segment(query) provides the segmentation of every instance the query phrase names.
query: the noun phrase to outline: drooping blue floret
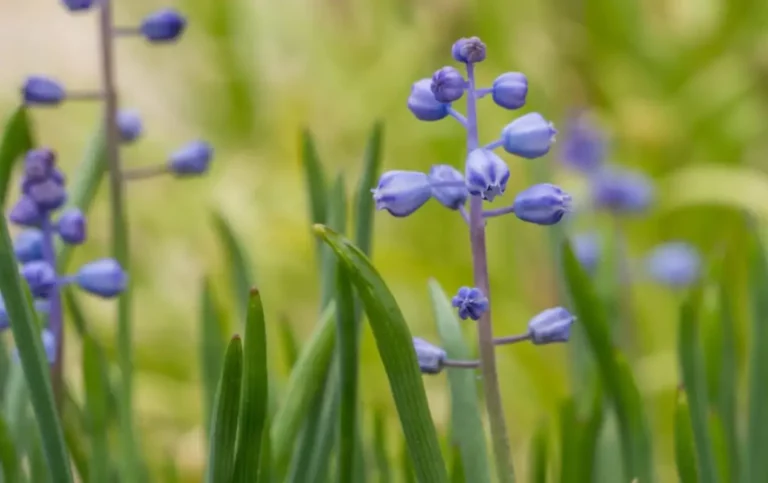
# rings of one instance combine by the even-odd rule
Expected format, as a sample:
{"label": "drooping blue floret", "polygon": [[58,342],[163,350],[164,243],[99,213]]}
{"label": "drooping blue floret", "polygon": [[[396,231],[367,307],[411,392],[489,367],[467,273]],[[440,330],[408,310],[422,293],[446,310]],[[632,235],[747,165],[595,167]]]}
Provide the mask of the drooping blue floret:
{"label": "drooping blue floret", "polygon": [[437,374],[441,372],[445,361],[447,357],[447,353],[442,349],[430,343],[423,339],[417,337],[413,337],[413,345],[421,372],[425,374]]}
{"label": "drooping blue floret", "polygon": [[554,142],[554,138],[557,132],[553,125],[537,112],[526,114],[514,120],[503,128],[501,137],[504,149],[511,154],[530,159],[538,158],[547,154]]}
{"label": "drooping blue floret", "polygon": [[567,213],[571,210],[572,200],[571,196],[565,192],[558,186],[548,183],[543,183],[532,186],[521,192],[517,196],[514,203],[514,211],[517,217],[522,220],[528,222],[541,225],[552,225],[558,223],[563,217]]}
{"label": "drooping blue floret", "polygon": [[36,75],[28,77],[22,89],[22,93],[25,103],[35,105],[47,105],[51,106],[60,104],[66,98],[66,93],[62,84],[51,78]]}
{"label": "drooping blue floret", "polygon": [[532,343],[537,345],[562,342],[566,342],[569,340],[571,328],[575,321],[575,317],[562,307],[555,307],[543,311],[529,321],[528,328]]}
{"label": "drooping blue floret", "polygon": [[372,191],[374,201],[377,210],[387,210],[392,216],[403,217],[410,215],[427,202],[432,197],[432,190],[430,180],[427,174],[415,171],[396,170],[385,172],[381,177],[376,187]]}
{"label": "drooping blue floret", "polygon": [[501,158],[492,151],[488,149],[476,149],[468,154],[465,170],[466,185],[469,193],[475,196],[480,196],[483,200],[492,201],[505,192],[510,173],[508,166]]}
{"label": "drooping blue floret", "polygon": [[151,14],[146,17],[143,21],[140,28],[142,34],[148,41],[157,43],[174,41],[184,32],[186,25],[186,20],[177,10],[166,8]]}

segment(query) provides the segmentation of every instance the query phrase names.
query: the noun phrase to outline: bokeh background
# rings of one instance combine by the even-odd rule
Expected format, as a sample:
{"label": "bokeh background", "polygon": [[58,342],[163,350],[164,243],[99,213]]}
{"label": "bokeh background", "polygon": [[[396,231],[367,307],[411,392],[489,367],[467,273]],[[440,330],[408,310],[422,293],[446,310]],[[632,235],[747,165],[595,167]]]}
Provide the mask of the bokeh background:
{"label": "bokeh background", "polygon": [[[610,134],[610,160],[643,171],[658,181],[657,200],[650,213],[620,220],[632,257],[639,257],[658,242],[675,239],[689,240],[710,258],[727,233],[735,237],[736,208],[768,215],[768,177],[763,172],[768,145],[768,3],[755,0],[544,0],[536,2],[437,0],[175,0],[114,1],[118,25],[132,25],[151,11],[170,4],[189,15],[189,28],[178,45],[153,47],[133,38],[118,41],[117,64],[121,104],[141,111],[147,131],[141,142],[122,150],[125,166],[159,163],[177,146],[196,137],[211,141],[217,153],[209,176],[189,181],[149,180],[129,185],[136,358],[136,403],[144,451],[156,467],[169,455],[187,481],[199,481],[205,454],[198,364],[198,295],[203,277],[210,274],[221,302],[228,307],[230,330],[237,327],[224,260],[211,226],[211,210],[222,212],[246,243],[265,302],[273,341],[278,324],[290,323],[302,339],[308,337],[318,314],[319,286],[299,155],[300,131],[311,129],[327,170],[345,174],[350,191],[356,182],[368,133],[376,119],[385,122],[384,168],[427,170],[435,162],[462,164],[465,138],[457,122],[419,123],[404,106],[412,82],[451,62],[449,45],[460,36],[478,35],[488,44],[488,59],[479,66],[479,84],[490,84],[496,75],[511,70],[524,72],[531,82],[526,111],[539,111],[560,127],[575,108],[590,108],[594,121]],[[373,259],[399,300],[413,333],[437,341],[425,286],[435,276],[449,293],[471,280],[467,229],[458,216],[433,202],[406,220],[377,213]],[[68,15],[55,0],[1,0],[0,17],[0,117],[18,106],[20,86],[28,73],[56,76],[69,87],[99,87],[96,19],[93,14]],[[556,277],[547,243],[547,230],[507,217],[489,224],[489,249],[496,334],[521,332],[530,316],[556,303]],[[671,410],[678,378],[675,355],[676,295],[640,280],[632,288],[637,353],[632,364],[652,415],[661,481],[675,481],[671,457]],[[569,392],[566,348],[521,346],[499,351],[501,377],[516,462],[524,474],[528,440],[540,420],[554,416],[560,400]],[[57,149],[65,169],[76,167],[99,122],[99,106],[73,102],[58,109],[33,111],[39,142]],[[585,194],[582,179],[560,166],[557,151],[536,161],[508,158],[513,174],[506,199],[544,175],[569,189],[577,200]],[[367,331],[362,351],[362,399],[366,407],[388,407],[393,431],[398,423],[374,343]],[[90,240],[75,256],[81,261],[107,254],[109,239],[105,192],[90,217]],[[114,347],[114,304],[82,297],[95,329],[107,348]],[[444,430],[448,419],[447,381],[441,376],[425,379],[436,423]],[[489,142],[514,115],[486,101],[480,109],[481,137]],[[568,232],[609,228],[608,220],[593,218],[572,220]],[[78,385],[77,350],[68,350],[69,377]],[[276,373],[286,372],[277,342],[269,353]]]}

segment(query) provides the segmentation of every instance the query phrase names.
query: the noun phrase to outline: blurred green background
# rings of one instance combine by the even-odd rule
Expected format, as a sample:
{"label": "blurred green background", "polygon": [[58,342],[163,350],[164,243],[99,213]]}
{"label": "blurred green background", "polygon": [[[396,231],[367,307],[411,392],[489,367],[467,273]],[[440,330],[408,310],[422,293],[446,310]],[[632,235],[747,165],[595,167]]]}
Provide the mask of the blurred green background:
{"label": "blurred green background", "polygon": [[[412,82],[451,62],[450,45],[459,36],[479,35],[488,45],[488,59],[479,66],[479,84],[489,85],[496,75],[511,70],[524,72],[531,82],[526,110],[537,110],[560,126],[573,108],[588,107],[611,136],[611,160],[643,170],[658,180],[658,200],[651,214],[622,221],[632,256],[640,256],[656,242],[673,239],[691,240],[710,258],[732,230],[738,207],[768,215],[768,180],[762,172],[768,147],[768,3],[751,0],[544,0],[536,2],[424,0],[189,0],[166,3],[140,0],[115,2],[117,25],[131,25],[156,8],[172,5],[189,15],[189,28],[179,44],[154,48],[137,39],[119,40],[117,51],[121,105],[141,111],[147,132],[141,142],[122,150],[126,167],[160,163],[173,148],[197,136],[211,141],[217,152],[210,176],[198,181],[149,180],[129,185],[137,381],[136,403],[144,451],[156,465],[170,455],[188,481],[198,481],[205,455],[197,358],[198,296],[203,275],[211,274],[236,327],[225,266],[211,226],[211,210],[221,211],[248,245],[275,341],[277,324],[291,323],[304,339],[317,319],[319,290],[299,155],[299,133],[305,126],[314,132],[325,167],[345,173],[350,190],[358,175],[367,134],[377,118],[385,121],[384,168],[427,170],[432,163],[463,163],[464,135],[456,122],[419,123],[404,106]],[[398,299],[414,334],[437,341],[425,284],[435,276],[449,293],[471,280],[467,230],[458,216],[433,202],[406,220],[377,213],[373,259]],[[95,14],[68,15],[55,0],[2,1],[0,9],[0,116],[17,107],[19,87],[28,73],[59,77],[70,89],[99,87]],[[557,303],[553,264],[546,245],[547,230],[504,217],[489,224],[489,249],[496,335],[521,332],[531,316]],[[653,419],[660,481],[675,481],[671,450],[672,405],[678,380],[675,354],[675,295],[641,282],[633,287],[638,353],[633,365]],[[517,464],[524,475],[529,437],[541,419],[553,415],[561,398],[569,392],[565,348],[520,346],[498,352],[506,409]],[[58,109],[33,111],[39,142],[57,149],[65,170],[76,166],[100,119],[98,106],[72,103]],[[505,202],[545,171],[579,198],[584,192],[580,178],[560,167],[556,151],[538,160],[508,159],[513,173]],[[361,397],[367,407],[393,405],[372,338],[366,332],[363,348]],[[80,262],[109,253],[105,190],[90,217],[90,240],[75,256]],[[95,328],[106,347],[114,346],[114,303],[83,298]],[[425,379],[436,423],[444,430],[449,417],[445,376]],[[481,137],[489,142],[514,115],[485,101],[480,110]],[[78,350],[67,351],[72,383],[79,386]],[[575,219],[569,231],[609,225],[599,219]],[[284,372],[282,356],[274,343],[272,368]],[[389,422],[396,429],[397,419],[392,408]]]}

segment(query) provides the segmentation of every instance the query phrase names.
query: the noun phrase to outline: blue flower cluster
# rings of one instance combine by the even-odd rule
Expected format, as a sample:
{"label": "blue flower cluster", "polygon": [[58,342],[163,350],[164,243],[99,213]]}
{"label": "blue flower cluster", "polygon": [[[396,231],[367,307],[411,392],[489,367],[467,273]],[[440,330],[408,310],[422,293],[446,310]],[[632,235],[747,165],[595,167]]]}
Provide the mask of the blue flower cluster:
{"label": "blue flower cluster", "polygon": [[[559,187],[549,183],[537,184],[518,193],[512,205],[496,209],[482,210],[483,201],[491,202],[504,195],[510,175],[508,164],[494,151],[499,148],[510,154],[528,159],[541,158],[551,150],[557,130],[541,114],[534,112],[525,114],[511,121],[501,130],[498,138],[482,147],[478,142],[476,101],[489,95],[495,104],[505,109],[514,110],[525,107],[529,81],[523,73],[509,72],[499,75],[488,89],[475,87],[474,66],[486,58],[486,46],[479,38],[461,38],[452,47],[452,58],[465,66],[466,77],[454,66],[446,66],[436,71],[431,78],[420,79],[413,84],[407,102],[407,107],[418,120],[431,122],[453,117],[467,132],[468,150],[462,170],[447,164],[434,164],[427,173],[409,170],[397,170],[385,172],[372,192],[376,208],[397,217],[408,217],[433,198],[446,208],[460,212],[473,233],[484,229],[486,219],[512,213],[521,220],[538,225],[552,225],[558,223],[571,209],[572,197]],[[498,344],[529,340],[537,344],[567,341],[574,318],[564,309],[549,309],[533,319],[527,333],[521,336],[499,339]],[[462,287],[451,301],[461,319],[483,320],[490,307],[488,295],[479,287]],[[442,350],[421,339],[414,339],[414,347],[424,373],[434,373],[451,364]],[[466,96],[467,110],[466,116],[454,109],[454,103]],[[481,241],[473,238],[473,254]]]}
{"label": "blue flower cluster", "polygon": [[[56,358],[55,343],[62,333],[62,313],[60,293],[61,287],[72,284],[89,293],[104,298],[111,298],[120,294],[125,288],[128,276],[115,260],[107,258],[94,261],[81,266],[74,274],[67,275],[58,273],[54,244],[56,236],[65,244],[76,245],[83,244],[87,237],[87,222],[82,212],[76,208],[65,209],[54,218],[58,210],[67,202],[65,175],[56,167],[56,154],[48,148],[38,148],[27,152],[24,161],[24,171],[20,184],[21,194],[8,215],[11,222],[25,228],[14,239],[14,251],[17,259],[21,265],[20,272],[34,298],[37,311],[48,316],[48,326],[43,336],[49,361],[53,362]],[[11,323],[0,295],[0,330],[7,329]]]}

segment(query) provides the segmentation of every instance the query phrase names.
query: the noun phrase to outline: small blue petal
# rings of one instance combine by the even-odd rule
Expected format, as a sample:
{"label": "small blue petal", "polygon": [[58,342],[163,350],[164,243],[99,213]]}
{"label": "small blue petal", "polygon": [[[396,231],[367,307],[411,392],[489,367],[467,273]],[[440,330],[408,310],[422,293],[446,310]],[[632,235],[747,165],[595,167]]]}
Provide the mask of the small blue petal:
{"label": "small blue petal", "polygon": [[73,12],[82,11],[90,9],[94,4],[94,0],[62,0],[67,9]]}
{"label": "small blue petal", "polygon": [[483,313],[487,311],[489,306],[488,300],[479,288],[461,287],[457,293],[457,295],[453,297],[452,302],[453,307],[458,308],[458,315],[463,320],[469,318],[473,320],[479,320]]}
{"label": "small blue petal", "polygon": [[418,81],[413,84],[407,103],[409,109],[417,119],[424,121],[435,121],[440,120],[448,116],[450,104],[440,102],[436,99],[431,87],[432,81],[426,78]]}
{"label": "small blue petal", "polygon": [[572,199],[571,196],[555,185],[547,183],[542,183],[530,187],[517,195],[513,206],[516,216],[523,221],[541,225],[552,225],[558,223],[566,213],[571,210]]}
{"label": "small blue petal", "polygon": [[63,206],[67,199],[67,193],[63,184],[52,177],[43,180],[43,181],[25,184],[25,192],[30,199],[35,202],[38,208],[43,211],[50,211],[55,210]]}
{"label": "small blue petal", "polygon": [[538,158],[547,154],[554,142],[554,137],[557,132],[551,123],[547,121],[538,113],[528,113],[516,119],[507,125],[502,131],[502,138],[504,149],[508,152],[515,155],[530,159]]}
{"label": "small blue petal", "polygon": [[387,172],[382,175],[376,188],[372,190],[377,211],[384,209],[394,216],[403,217],[410,215],[427,202],[432,197],[432,188],[428,175],[420,172],[396,170]]}
{"label": "small blue petal", "polygon": [[80,209],[76,208],[71,208],[62,213],[59,217],[57,223],[57,229],[60,237],[66,244],[77,245],[82,244],[86,238],[87,225],[85,217]]}
{"label": "small blue petal", "polygon": [[186,20],[180,13],[173,9],[167,8],[146,16],[141,25],[141,31],[144,37],[151,42],[169,42],[177,39],[183,32],[186,26]]}
{"label": "small blue petal", "polygon": [[31,76],[27,78],[22,90],[24,100],[27,104],[50,105],[56,105],[60,103],[65,99],[66,95],[64,88],[60,83],[53,79],[42,76]]}
{"label": "small blue petal", "polygon": [[43,181],[50,177],[53,173],[56,160],[56,156],[54,152],[47,148],[37,148],[27,152],[24,159],[24,178],[30,182],[36,182]]}
{"label": "small blue petal", "polygon": [[576,170],[586,174],[596,171],[604,164],[606,155],[606,141],[604,133],[591,123],[585,114],[579,114],[568,121],[563,137],[561,155],[561,159],[564,164]]}
{"label": "small blue petal", "polygon": [[8,329],[10,326],[10,319],[6,310],[5,306],[4,301],[0,294],[0,331]]}
{"label": "small blue petal", "polygon": [[101,259],[82,266],[75,276],[75,283],[82,289],[92,294],[107,298],[115,297],[124,291],[127,285],[127,275],[120,266],[114,259]]}
{"label": "small blue petal", "polygon": [[457,62],[468,63],[477,63],[483,61],[486,57],[486,45],[477,37],[472,37],[468,38],[462,38],[455,42],[452,47],[452,56]]}
{"label": "small blue petal", "polygon": [[[455,210],[464,205],[469,194],[464,182],[464,178],[462,174],[452,166],[448,165],[433,165],[430,170],[428,175],[432,186],[432,196],[445,207]],[[457,187],[447,185],[453,182],[460,183]]]}
{"label": "small blue petal", "polygon": [[127,143],[133,142],[141,136],[143,129],[142,121],[138,111],[125,109],[118,112],[116,122],[120,136],[122,142]]}
{"label": "small blue petal", "polygon": [[495,79],[492,88],[492,98],[496,104],[507,109],[519,109],[525,105],[528,89],[528,81],[524,74],[516,72],[510,72],[501,75]]}
{"label": "small blue petal", "polygon": [[37,298],[44,298],[48,296],[56,284],[56,274],[54,269],[47,261],[37,260],[24,264],[21,269],[21,274],[27,283],[33,296]]}
{"label": "small blue petal", "polygon": [[595,233],[585,233],[574,236],[571,241],[574,253],[577,259],[587,272],[594,272],[598,263],[600,255],[600,239]]}
{"label": "small blue petal", "polygon": [[702,262],[699,254],[695,247],[685,242],[669,242],[658,246],[646,257],[646,264],[648,275],[658,283],[675,288],[687,287],[697,282],[700,276]]}
{"label": "small blue petal", "polygon": [[177,176],[188,176],[204,174],[208,169],[213,153],[213,148],[207,142],[201,141],[194,141],[185,145],[173,153],[170,157],[168,163],[168,169]]}
{"label": "small blue petal", "polygon": [[439,102],[444,103],[450,103],[460,99],[463,95],[466,86],[466,82],[460,72],[454,67],[447,66],[440,69],[433,75],[430,87],[435,99]]}
{"label": "small blue petal", "polygon": [[562,307],[555,307],[543,311],[530,320],[528,327],[532,342],[537,345],[561,342],[566,342],[569,340],[571,327],[575,320],[575,317]]}
{"label": "small blue petal", "polygon": [[637,213],[645,211],[653,203],[655,189],[652,180],[641,173],[613,167],[611,168],[603,168],[590,177],[590,183],[592,198],[595,208],[608,210],[617,213]]}
{"label": "small blue petal", "polygon": [[10,221],[17,225],[23,226],[34,227],[38,226],[43,221],[43,215],[37,203],[28,196],[22,195],[12,208],[9,214]]}
{"label": "small blue petal", "polygon": [[17,259],[21,264],[43,259],[43,232],[37,229],[29,229],[21,232],[14,240],[14,252]]}
{"label": "small blue petal", "polygon": [[442,349],[420,338],[413,337],[413,345],[421,372],[427,374],[437,374],[443,369],[443,365],[447,357],[447,353]]}
{"label": "small blue petal", "polygon": [[486,149],[474,149],[469,155],[466,162],[465,171],[466,182],[469,193],[475,196],[481,196],[483,200],[493,201],[496,197],[501,195],[505,192],[510,173],[509,169],[505,162],[497,155],[493,151]]}

